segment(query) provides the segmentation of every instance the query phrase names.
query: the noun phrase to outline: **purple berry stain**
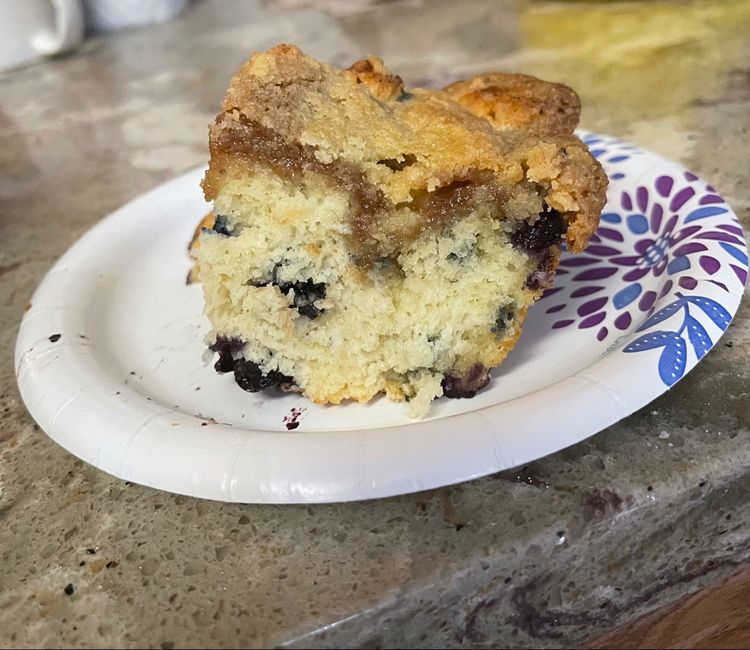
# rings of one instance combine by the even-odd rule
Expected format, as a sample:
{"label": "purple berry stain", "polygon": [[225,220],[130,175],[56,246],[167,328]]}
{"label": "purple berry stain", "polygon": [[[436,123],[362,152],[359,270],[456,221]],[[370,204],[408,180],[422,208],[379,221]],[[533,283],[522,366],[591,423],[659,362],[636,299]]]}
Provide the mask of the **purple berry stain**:
{"label": "purple berry stain", "polygon": [[306,410],[306,408],[301,408],[295,407],[291,409],[290,413],[283,418],[283,422],[288,430],[293,430],[298,428],[300,423],[300,419],[302,415]]}

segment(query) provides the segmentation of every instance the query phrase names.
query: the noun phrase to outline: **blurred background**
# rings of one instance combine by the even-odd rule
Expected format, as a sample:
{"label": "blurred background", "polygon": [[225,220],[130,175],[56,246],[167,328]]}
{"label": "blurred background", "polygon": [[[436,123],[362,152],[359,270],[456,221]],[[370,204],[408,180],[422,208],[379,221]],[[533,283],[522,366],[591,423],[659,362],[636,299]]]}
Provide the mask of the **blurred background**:
{"label": "blurred background", "polygon": [[[342,66],[366,53],[377,54],[410,84],[432,86],[491,69],[522,71],[570,84],[584,99],[584,115],[605,129],[628,122],[628,136],[649,138],[649,128],[670,131],[694,127],[695,113],[680,114],[676,124],[667,124],[680,109],[696,102],[710,102],[726,91],[735,92],[748,83],[740,63],[747,54],[745,36],[750,28],[750,3],[745,0],[550,2],[537,1],[435,0],[27,0],[0,0],[0,69],[16,69],[50,60],[79,59],[105,46],[107,39],[124,31],[135,48],[132,55],[141,61],[118,61],[109,74],[112,83],[134,84],[134,80],[117,76],[123,65],[187,77],[187,72],[179,61],[186,49],[206,58],[197,65],[192,59],[189,66],[208,83],[214,107],[231,73],[251,52],[284,41],[294,42],[312,55]],[[680,153],[677,141],[685,138],[680,132],[668,153]],[[606,115],[591,115],[598,105],[606,109]],[[158,29],[173,21],[172,28]]]}
{"label": "blurred background", "polygon": [[[545,1],[541,0],[15,0],[0,0],[0,167],[7,182],[0,187],[0,201],[8,211],[26,211],[28,228],[43,222],[57,256],[98,218],[140,193],[207,160],[207,126],[216,113],[230,77],[252,52],[283,42],[294,43],[314,57],[343,67],[368,54],[378,55],[409,85],[440,87],[459,78],[493,70],[522,72],[571,85],[583,100],[581,127],[631,140],[711,178],[721,171],[728,201],[744,182],[743,165],[717,161],[716,151],[739,153],[749,128],[747,102],[750,97],[750,3],[746,0]],[[40,189],[60,196],[65,221],[29,214],[26,198]],[[5,237],[22,236],[12,229]]]}

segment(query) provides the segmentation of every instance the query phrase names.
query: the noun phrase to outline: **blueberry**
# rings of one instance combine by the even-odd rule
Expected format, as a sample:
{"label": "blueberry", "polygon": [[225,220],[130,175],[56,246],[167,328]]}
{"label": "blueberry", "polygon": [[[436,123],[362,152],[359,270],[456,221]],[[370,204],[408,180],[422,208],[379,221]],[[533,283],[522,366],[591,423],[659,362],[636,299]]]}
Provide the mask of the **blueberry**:
{"label": "blueberry", "polygon": [[287,295],[292,292],[293,303],[289,308],[296,308],[300,314],[310,319],[316,319],[324,310],[318,308],[314,306],[315,301],[325,298],[327,291],[325,283],[316,283],[310,278],[301,282],[288,282],[279,279],[279,270],[283,265],[280,263],[276,263],[271,273],[271,279],[266,281],[256,282],[250,282],[251,286],[260,287],[271,285],[278,287],[282,294]]}
{"label": "blueberry", "polygon": [[219,358],[214,366],[217,372],[222,373],[233,372],[236,383],[244,390],[251,392],[255,392],[268,388],[278,388],[282,390],[289,390],[295,388],[295,382],[293,378],[285,375],[274,369],[264,374],[258,364],[238,356],[246,345],[240,338],[218,336],[215,342],[208,347],[219,354]]}
{"label": "blueberry", "polygon": [[209,346],[211,350],[218,353],[219,357],[214,366],[215,370],[220,373],[232,372],[234,369],[234,356],[244,348],[245,344],[241,339],[233,337],[231,338],[222,336],[218,336],[215,342]]}
{"label": "blueberry", "polygon": [[486,386],[490,382],[489,369],[480,363],[475,363],[466,374],[459,376],[450,373],[446,373],[442,381],[443,394],[447,397],[452,398],[470,398],[475,396],[477,392]]}
{"label": "blueberry", "polygon": [[311,319],[317,318],[323,311],[315,306],[313,302],[326,297],[326,287],[325,283],[316,283],[309,279],[308,280],[287,285],[283,288],[279,286],[280,290],[287,296],[290,289],[293,293],[293,305],[301,315]]}
{"label": "blueberry", "polygon": [[258,365],[250,361],[243,359],[238,359],[233,365],[235,380],[239,387],[250,392],[256,392],[265,387],[263,384],[263,374]]}
{"label": "blueberry", "polygon": [[258,365],[251,361],[241,358],[234,361],[234,374],[235,380],[239,387],[248,392],[257,392],[264,389],[271,388],[277,388],[283,390],[287,390],[294,387],[295,383],[293,378],[285,375],[276,370],[272,370],[264,374]]}
{"label": "blueberry", "polygon": [[322,310],[319,309],[310,303],[309,305],[303,305],[298,307],[298,311],[301,315],[313,320],[319,316]]}
{"label": "blueberry", "polygon": [[220,215],[215,216],[215,221],[212,230],[217,233],[224,236],[234,236],[234,229],[229,226],[228,219],[226,216]]}
{"label": "blueberry", "polygon": [[529,253],[537,253],[554,245],[559,245],[567,228],[565,221],[558,212],[550,208],[546,207],[534,223],[523,222],[511,236],[511,241],[514,247],[522,249]]}
{"label": "blueberry", "polygon": [[496,319],[494,325],[491,327],[491,331],[497,335],[500,335],[504,333],[508,325],[514,317],[515,311],[513,307],[507,305],[499,308],[496,315]]}

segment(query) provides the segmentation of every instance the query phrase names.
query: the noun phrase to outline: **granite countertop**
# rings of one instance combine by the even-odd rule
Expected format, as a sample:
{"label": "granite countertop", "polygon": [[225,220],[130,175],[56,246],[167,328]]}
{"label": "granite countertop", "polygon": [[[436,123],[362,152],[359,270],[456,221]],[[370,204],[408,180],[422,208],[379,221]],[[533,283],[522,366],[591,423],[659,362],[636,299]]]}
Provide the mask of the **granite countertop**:
{"label": "granite countertop", "polygon": [[122,482],[78,461],[46,437],[27,414],[16,389],[12,358],[18,323],[34,289],[54,260],[97,220],[126,201],[207,159],[206,130],[231,74],[250,52],[285,40],[336,64],[347,64],[367,52],[379,54],[411,84],[436,84],[491,68],[524,71],[572,85],[582,97],[584,127],[625,138],[681,162],[714,184],[750,229],[750,67],[750,4],[740,0],[717,3],[655,1],[646,3],[407,2],[337,15],[299,6],[286,12],[271,4],[202,2],[175,22],[88,42],[75,55],[0,76],[0,319],[0,646],[361,646],[562,646],[576,644],[727,574],[750,557],[750,301],[746,300],[722,341],[683,382],[644,409],[589,440],[525,467],[444,489],[365,503],[290,507],[228,505],[173,495]]}

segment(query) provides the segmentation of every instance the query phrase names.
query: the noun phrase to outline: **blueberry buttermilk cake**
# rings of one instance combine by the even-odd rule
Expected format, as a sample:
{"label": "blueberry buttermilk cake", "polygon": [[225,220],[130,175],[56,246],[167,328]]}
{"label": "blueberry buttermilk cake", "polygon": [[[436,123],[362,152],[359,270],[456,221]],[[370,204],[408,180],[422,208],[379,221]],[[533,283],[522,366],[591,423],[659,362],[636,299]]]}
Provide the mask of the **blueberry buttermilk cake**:
{"label": "blueberry buttermilk cake", "polygon": [[215,214],[206,219],[193,251],[211,325],[210,348],[218,354],[217,371],[233,373],[238,386],[249,391],[272,389],[300,391],[316,403],[366,402],[382,392],[395,401],[408,400],[411,416],[423,416],[436,396],[470,397],[489,383],[489,371],[501,363],[518,339],[527,310],[551,283],[558,263],[563,238],[572,253],[583,250],[596,227],[605,199],[606,175],[574,133],[581,105],[571,89],[522,75],[492,74],[453,84],[442,91],[409,89],[376,58],[359,61],[344,71],[313,60],[291,45],[281,45],[248,60],[232,80],[219,113],[210,128],[210,164],[202,185]]}

